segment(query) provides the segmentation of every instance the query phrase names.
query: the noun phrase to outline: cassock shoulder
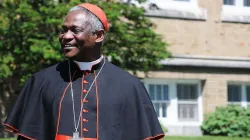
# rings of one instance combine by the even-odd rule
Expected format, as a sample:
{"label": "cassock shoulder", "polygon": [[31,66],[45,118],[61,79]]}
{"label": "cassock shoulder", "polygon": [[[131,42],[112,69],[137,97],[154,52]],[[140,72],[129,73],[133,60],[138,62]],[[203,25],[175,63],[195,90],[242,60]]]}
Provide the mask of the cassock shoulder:
{"label": "cassock shoulder", "polygon": [[122,91],[123,97],[124,98],[128,98],[129,101],[129,98],[135,98],[139,99],[145,104],[150,104],[151,106],[151,101],[149,98],[149,96],[141,80],[137,77],[122,69],[110,63],[108,63],[107,68],[105,74],[109,77],[109,81],[111,81],[117,85],[121,88],[120,91]]}
{"label": "cassock shoulder", "polygon": [[108,74],[112,79],[116,80],[116,79],[123,83],[124,84],[128,84],[132,85],[136,84],[136,85],[141,83],[140,79],[126,71],[116,66],[111,63],[108,63],[107,66],[106,73],[108,73]]}
{"label": "cassock shoulder", "polygon": [[[52,128],[48,124],[49,120],[46,115],[40,115],[48,113],[48,108],[51,108],[51,103],[54,95],[46,91],[52,91],[56,89],[54,85],[61,85],[56,78],[59,79],[60,75],[63,71],[64,62],[62,62],[42,70],[32,75],[27,81],[19,94],[19,96],[14,105],[5,122],[6,129],[19,135],[21,135],[29,139],[51,139],[52,132],[45,132]],[[46,97],[49,100],[45,100]]]}
{"label": "cassock shoulder", "polygon": [[[123,99],[125,106],[124,105],[122,116],[123,116],[124,128],[122,138],[122,140],[128,139],[153,140],[157,140],[164,137],[164,134],[162,130],[156,114],[154,110],[154,108],[147,91],[140,79],[133,75],[125,71],[120,68],[113,65],[113,64],[109,63],[107,66],[108,74],[111,78],[113,82],[111,83],[120,85],[122,94],[120,94]],[[117,137],[119,137],[119,133],[117,133]]]}
{"label": "cassock shoulder", "polygon": [[55,78],[66,74],[67,71],[68,73],[68,71],[67,67],[68,69],[67,61],[63,61],[63,62],[58,63],[47,68],[40,70],[42,71],[37,72],[34,74],[33,75],[34,78],[39,79],[55,79]]}

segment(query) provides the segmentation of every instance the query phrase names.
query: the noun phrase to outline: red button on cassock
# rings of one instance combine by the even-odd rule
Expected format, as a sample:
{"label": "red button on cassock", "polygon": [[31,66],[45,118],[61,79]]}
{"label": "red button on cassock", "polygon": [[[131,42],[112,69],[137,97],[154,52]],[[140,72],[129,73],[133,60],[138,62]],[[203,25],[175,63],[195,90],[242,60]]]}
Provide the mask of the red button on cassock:
{"label": "red button on cassock", "polygon": [[87,90],[85,89],[81,92],[86,93],[87,93]]}
{"label": "red button on cassock", "polygon": [[84,127],[83,131],[86,132],[89,130],[85,128]]}
{"label": "red button on cassock", "polygon": [[89,111],[85,109],[81,110],[84,112],[82,113],[87,113]]}
{"label": "red button on cassock", "polygon": [[81,120],[84,122],[88,122],[88,120],[84,118]]}
{"label": "red button on cassock", "polygon": [[84,99],[83,98],[83,102],[86,103],[88,102],[88,100]]}
{"label": "red button on cassock", "polygon": [[85,84],[89,83],[89,81],[88,83],[85,79],[83,82]]}

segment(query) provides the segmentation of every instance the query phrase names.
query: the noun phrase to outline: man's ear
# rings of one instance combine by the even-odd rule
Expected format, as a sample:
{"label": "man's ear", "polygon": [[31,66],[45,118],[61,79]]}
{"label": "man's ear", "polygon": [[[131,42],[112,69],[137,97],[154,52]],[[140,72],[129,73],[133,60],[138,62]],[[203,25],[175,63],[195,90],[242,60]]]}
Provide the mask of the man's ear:
{"label": "man's ear", "polygon": [[96,34],[96,38],[95,42],[98,43],[102,42],[104,39],[105,31],[102,29],[98,31],[96,31],[95,36]]}

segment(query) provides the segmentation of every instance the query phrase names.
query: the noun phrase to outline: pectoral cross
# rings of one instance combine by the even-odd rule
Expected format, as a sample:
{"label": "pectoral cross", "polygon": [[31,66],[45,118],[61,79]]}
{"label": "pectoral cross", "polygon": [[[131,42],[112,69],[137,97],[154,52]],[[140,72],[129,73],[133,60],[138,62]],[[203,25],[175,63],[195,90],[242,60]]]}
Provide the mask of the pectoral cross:
{"label": "pectoral cross", "polygon": [[73,137],[68,140],[84,140],[84,138],[80,138],[79,136],[79,132],[74,132],[73,135]]}

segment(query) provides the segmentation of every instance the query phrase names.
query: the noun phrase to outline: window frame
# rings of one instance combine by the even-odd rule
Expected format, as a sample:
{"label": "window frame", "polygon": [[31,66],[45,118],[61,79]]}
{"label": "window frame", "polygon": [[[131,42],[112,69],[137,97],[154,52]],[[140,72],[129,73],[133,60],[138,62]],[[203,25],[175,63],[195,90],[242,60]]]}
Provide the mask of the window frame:
{"label": "window frame", "polygon": [[150,0],[145,3],[149,6],[144,6],[145,8],[145,16],[149,16],[152,17],[157,16],[155,17],[172,18],[181,19],[196,20],[200,20],[204,21],[207,20],[207,10],[204,8],[199,7],[198,2],[198,0],[183,1],[169,0]]}
{"label": "window frame", "polygon": [[226,22],[233,22],[246,23],[250,23],[249,17],[250,15],[250,6],[244,6],[244,0],[235,0],[235,5],[225,5],[223,1],[221,15],[221,21]]}
{"label": "window frame", "polygon": [[[163,116],[162,107],[163,109],[162,104],[166,104],[166,108],[167,108],[170,102],[169,101],[169,87],[167,84],[168,88],[168,92],[167,90],[168,96],[168,100],[158,100],[157,98],[157,94],[156,96],[157,92],[157,90],[156,92],[157,87],[154,87],[155,92],[154,97],[154,99],[151,99],[151,100],[153,104],[158,104],[156,103],[161,104],[159,108],[159,117],[164,118],[166,117]],[[161,85],[159,86],[165,86],[165,84],[156,84],[150,83],[152,84],[148,84],[148,89],[149,87],[148,92],[150,96],[150,85],[154,85],[156,86]],[[161,98],[162,97],[164,98],[163,94],[161,94]],[[168,116],[168,112],[166,112],[166,116]],[[164,90],[163,87],[161,87],[161,90]]]}
{"label": "window frame", "polygon": [[245,4],[245,0],[234,0],[234,5],[228,5],[224,4],[224,0],[223,2],[223,6],[227,6],[238,7],[250,7],[248,6],[243,5]]}
{"label": "window frame", "polygon": [[240,86],[241,90],[241,98],[240,102],[229,102],[227,97],[227,103],[229,105],[239,105],[243,107],[248,108],[249,105],[250,107],[250,100],[248,103],[247,98],[247,89],[248,85],[250,88],[250,83],[234,82],[228,82],[227,85],[227,95],[228,97],[228,86],[232,85],[236,85]]}
{"label": "window frame", "polygon": [[[190,105],[197,105],[197,111],[198,109],[199,104],[198,101],[199,93],[198,89],[198,85],[197,84],[189,83],[184,83],[186,84],[182,83],[177,83],[176,85],[176,89],[177,93],[176,91],[178,103],[177,102],[178,106],[178,109],[177,107],[178,111],[178,120],[181,121],[198,121],[199,115],[199,111],[198,111],[197,116],[196,118],[192,119],[184,118],[180,118],[179,115],[180,115],[179,112],[179,105],[183,104]],[[184,99],[183,101],[183,99],[179,99],[178,96],[178,85],[188,85],[195,86],[197,89],[197,93],[196,97],[197,96],[196,98],[198,99],[193,100]]]}
{"label": "window frame", "polygon": [[168,3],[167,4],[168,8],[171,8],[169,9],[173,8],[173,6],[177,8],[179,7],[181,9],[185,8],[183,9],[198,7],[198,0],[183,1],[173,0],[152,0],[152,3],[155,3],[153,2],[158,3],[163,2],[162,4]]}
{"label": "window frame", "polygon": [[229,5],[233,6],[237,3],[235,2],[237,1],[233,0],[233,5],[229,4],[225,4],[224,1],[224,0],[223,1],[223,5]]}
{"label": "window frame", "polygon": [[245,0],[243,0],[243,6],[246,7],[250,7],[250,2],[250,0],[248,1],[249,3],[248,2],[249,5],[247,6],[245,5],[245,1],[247,3],[247,1]]}
{"label": "window frame", "polygon": [[[144,78],[146,79],[142,79],[146,89],[149,91],[149,85],[152,84],[163,84],[168,85],[169,100],[169,104],[167,107],[167,111],[167,117],[163,118],[164,117],[158,117],[158,118],[163,124],[170,125],[182,125],[199,126],[202,124],[203,118],[203,106],[202,102],[201,85],[201,80],[177,80],[171,79],[173,80],[168,79],[152,78]],[[178,115],[178,108],[177,89],[177,84],[197,84],[198,92],[198,120],[194,121],[183,120],[179,120]],[[168,115],[168,114],[172,114],[170,115]]]}

